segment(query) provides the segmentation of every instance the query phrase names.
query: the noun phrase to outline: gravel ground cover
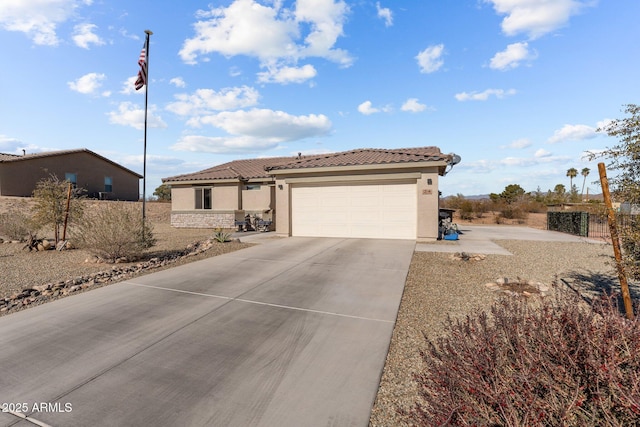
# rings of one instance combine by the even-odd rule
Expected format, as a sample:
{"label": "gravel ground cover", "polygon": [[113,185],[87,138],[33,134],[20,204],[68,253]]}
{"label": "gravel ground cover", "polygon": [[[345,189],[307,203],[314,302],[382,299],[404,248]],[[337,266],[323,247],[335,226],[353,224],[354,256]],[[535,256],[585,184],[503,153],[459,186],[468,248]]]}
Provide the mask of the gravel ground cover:
{"label": "gravel ground cover", "polygon": [[[423,368],[423,362],[419,354],[420,350],[426,348],[424,334],[431,338],[438,336],[448,315],[454,317],[463,316],[477,310],[486,310],[501,294],[490,291],[485,285],[502,277],[513,279],[519,278],[550,284],[556,279],[565,279],[571,286],[584,290],[617,288],[618,284],[612,260],[612,246],[607,244],[509,241],[496,241],[514,255],[487,255],[483,261],[456,261],[447,253],[416,252],[413,257],[389,351],[370,421],[370,426],[403,426],[410,425],[409,421],[398,414],[398,408],[411,409],[418,398],[418,390],[412,376]],[[636,301],[640,296],[637,284],[631,289]]]}
{"label": "gravel ground cover", "polygon": [[[93,257],[88,251],[77,249],[58,251],[52,250],[41,252],[23,250],[24,243],[5,243],[0,245],[0,298],[9,296],[25,288],[50,282],[55,282],[111,269],[112,264],[85,262]],[[176,229],[167,224],[154,224],[154,234],[157,240],[157,245],[150,249],[144,258],[160,257],[170,253],[184,250],[189,245],[199,241],[207,240],[213,234],[211,229]],[[187,262],[191,262],[241,249],[252,245],[244,243],[230,242],[226,243],[217,243],[204,253],[171,264],[172,267]],[[137,262],[117,264],[123,266],[137,264]],[[153,272],[160,270],[155,268]]]}

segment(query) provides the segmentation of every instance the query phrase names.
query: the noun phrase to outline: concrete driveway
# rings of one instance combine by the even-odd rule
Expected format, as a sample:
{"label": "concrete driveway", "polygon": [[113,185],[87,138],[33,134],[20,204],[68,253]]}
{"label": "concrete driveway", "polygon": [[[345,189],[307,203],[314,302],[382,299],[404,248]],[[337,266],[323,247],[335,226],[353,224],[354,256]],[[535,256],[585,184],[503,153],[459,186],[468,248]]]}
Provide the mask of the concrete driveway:
{"label": "concrete driveway", "polygon": [[[64,299],[0,318],[0,404],[20,406],[33,420],[53,426],[331,426],[366,426],[384,364],[415,243],[411,241],[303,238],[274,239],[248,249],[159,272]],[[0,426],[33,425],[11,414],[0,412]]]}
{"label": "concrete driveway", "polygon": [[523,226],[487,225],[460,225],[459,229],[462,233],[457,241],[439,241],[431,243],[420,243],[416,245],[416,251],[433,252],[462,252],[478,254],[489,254],[512,255],[510,252],[494,241],[504,240],[542,241],[557,242],[581,242],[601,244],[606,242],[601,239],[592,239],[554,231],[542,230]]}

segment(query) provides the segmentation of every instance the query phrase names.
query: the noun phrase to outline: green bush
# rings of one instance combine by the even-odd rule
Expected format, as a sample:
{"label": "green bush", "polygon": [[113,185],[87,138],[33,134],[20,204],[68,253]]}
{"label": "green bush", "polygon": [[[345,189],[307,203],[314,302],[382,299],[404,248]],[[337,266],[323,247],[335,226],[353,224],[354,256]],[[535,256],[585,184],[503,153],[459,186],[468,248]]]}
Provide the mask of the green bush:
{"label": "green bush", "polygon": [[225,243],[230,241],[231,239],[231,234],[224,231],[220,229],[216,229],[216,230],[213,237],[215,241],[219,242],[220,243]]}
{"label": "green bush", "polygon": [[620,313],[613,297],[598,299],[588,306],[576,294],[564,294],[534,305],[521,298],[505,298],[494,304],[490,313],[480,312],[457,321],[449,319],[443,336],[435,340],[427,340],[427,348],[421,352],[426,370],[416,375],[421,399],[410,412],[404,412],[416,425],[433,426],[622,426],[638,425],[640,412],[640,322],[627,320]]}
{"label": "green bush", "polygon": [[474,212],[474,208],[473,203],[469,200],[464,200],[460,205],[459,211],[461,220],[471,220],[475,217]]}
{"label": "green bush", "polygon": [[135,204],[130,204],[119,202],[108,202],[91,210],[87,209],[80,223],[74,230],[74,236],[77,240],[78,246],[85,249],[99,257],[108,260],[115,260],[122,258],[133,260],[141,257],[145,250],[155,245],[152,226],[147,220],[143,226],[142,219],[142,214]]}

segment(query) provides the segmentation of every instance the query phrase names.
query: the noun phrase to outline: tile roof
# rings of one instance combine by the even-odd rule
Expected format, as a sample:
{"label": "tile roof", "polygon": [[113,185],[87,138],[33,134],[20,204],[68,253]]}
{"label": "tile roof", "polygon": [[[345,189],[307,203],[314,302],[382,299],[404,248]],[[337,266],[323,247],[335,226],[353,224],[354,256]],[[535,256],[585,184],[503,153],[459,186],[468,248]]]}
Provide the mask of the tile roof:
{"label": "tile roof", "polygon": [[143,176],[117,163],[90,150],[83,148],[80,149],[73,149],[31,153],[23,155],[17,155],[2,153],[0,153],[0,163],[27,161],[33,159],[51,157],[80,153],[87,153],[124,170],[140,178]]}
{"label": "tile roof", "polygon": [[402,148],[392,149],[375,149],[367,148],[303,158],[286,164],[275,165],[267,168],[269,170],[297,169],[308,168],[346,166],[363,165],[387,164],[432,161],[448,161],[451,157],[442,153],[438,147],[429,147]]}
{"label": "tile roof", "polygon": [[259,178],[270,178],[270,174],[264,168],[284,163],[288,163],[296,159],[296,157],[276,157],[274,158],[264,158],[237,160],[226,163],[206,169],[201,171],[164,178],[161,180],[165,182],[192,181],[203,181],[229,179],[245,180]]}
{"label": "tile roof", "polygon": [[364,165],[387,164],[433,161],[449,161],[450,155],[441,153],[439,147],[423,147],[388,149],[375,149],[367,148],[335,153],[297,157],[262,158],[254,159],[237,160],[200,171],[192,173],[163,178],[163,182],[198,181],[205,181],[227,179],[245,180],[259,178],[270,178],[272,170],[300,169],[307,168]]}

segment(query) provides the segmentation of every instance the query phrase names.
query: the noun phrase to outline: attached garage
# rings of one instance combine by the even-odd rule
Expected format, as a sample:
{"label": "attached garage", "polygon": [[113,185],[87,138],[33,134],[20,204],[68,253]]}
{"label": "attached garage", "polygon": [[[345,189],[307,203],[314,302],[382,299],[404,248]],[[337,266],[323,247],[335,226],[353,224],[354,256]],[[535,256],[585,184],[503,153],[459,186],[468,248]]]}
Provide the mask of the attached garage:
{"label": "attached garage", "polygon": [[386,182],[378,183],[293,185],[291,189],[292,236],[325,237],[412,239],[416,239],[417,215],[417,192],[415,179],[413,182]]}
{"label": "attached garage", "polygon": [[459,158],[451,154],[443,154],[436,146],[395,149],[364,149],[306,157],[301,156],[293,162],[271,166],[265,169],[275,178],[276,220],[276,234],[283,236],[400,239],[430,241],[438,238],[439,205],[438,181]]}

